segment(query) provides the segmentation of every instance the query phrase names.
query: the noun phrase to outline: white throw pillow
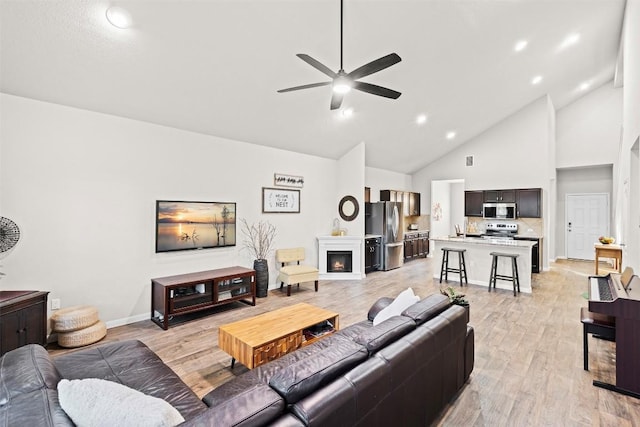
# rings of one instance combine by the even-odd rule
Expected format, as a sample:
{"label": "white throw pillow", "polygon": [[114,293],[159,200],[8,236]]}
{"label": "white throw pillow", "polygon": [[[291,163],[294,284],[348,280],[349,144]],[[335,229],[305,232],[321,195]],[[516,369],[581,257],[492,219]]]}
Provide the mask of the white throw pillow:
{"label": "white throw pillow", "polygon": [[115,426],[121,427],[128,426],[175,426],[185,421],[178,411],[167,402],[162,399],[150,396],[121,384],[115,382],[93,378],[78,380],[61,380],[57,386],[60,405],[75,424],[80,427]]}
{"label": "white throw pillow", "polygon": [[392,317],[400,314],[408,307],[419,301],[420,298],[414,294],[412,288],[409,288],[402,292],[395,298],[393,302],[378,313],[373,320],[373,327]]}

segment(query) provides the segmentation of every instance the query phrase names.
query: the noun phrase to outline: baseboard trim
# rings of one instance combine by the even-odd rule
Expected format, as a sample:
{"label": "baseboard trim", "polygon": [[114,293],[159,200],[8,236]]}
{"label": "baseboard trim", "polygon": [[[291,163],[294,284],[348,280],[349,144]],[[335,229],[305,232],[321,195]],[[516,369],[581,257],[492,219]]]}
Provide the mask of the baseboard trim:
{"label": "baseboard trim", "polygon": [[144,313],[146,314],[141,314],[124,318],[114,320],[105,322],[107,329],[108,329],[129,324],[134,323],[141,321],[150,319],[150,313]]}

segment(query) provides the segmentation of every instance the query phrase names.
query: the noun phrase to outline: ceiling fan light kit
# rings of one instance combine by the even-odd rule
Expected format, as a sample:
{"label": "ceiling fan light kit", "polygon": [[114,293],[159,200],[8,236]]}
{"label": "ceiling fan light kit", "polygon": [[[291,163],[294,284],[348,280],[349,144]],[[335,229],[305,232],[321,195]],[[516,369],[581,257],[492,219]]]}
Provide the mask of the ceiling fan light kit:
{"label": "ceiling fan light kit", "polygon": [[281,93],[324,86],[332,85],[333,92],[329,109],[334,110],[340,108],[344,95],[349,92],[352,88],[367,93],[392,99],[397,99],[401,93],[391,89],[369,83],[357,81],[357,79],[367,76],[387,68],[401,61],[400,56],[395,53],[390,54],[368,63],[347,74],[343,68],[343,0],[340,0],[340,68],[337,73],[333,71],[328,67],[310,56],[306,54],[297,54],[298,57],[307,63],[332,79],[332,81],[309,84],[278,90],[278,93]]}

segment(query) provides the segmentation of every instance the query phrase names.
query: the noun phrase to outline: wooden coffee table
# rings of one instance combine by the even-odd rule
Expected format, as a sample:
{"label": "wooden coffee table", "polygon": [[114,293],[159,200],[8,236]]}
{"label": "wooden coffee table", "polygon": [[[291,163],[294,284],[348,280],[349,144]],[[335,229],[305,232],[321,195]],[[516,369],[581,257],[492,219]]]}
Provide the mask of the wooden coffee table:
{"label": "wooden coffee table", "polygon": [[[218,340],[220,348],[232,356],[231,366],[233,369],[236,360],[251,369],[278,358],[303,346],[309,344],[339,329],[339,314],[305,303],[300,303],[291,306],[232,323],[220,326]],[[309,332],[310,328],[326,321],[330,322],[333,327],[330,331],[314,336]]]}

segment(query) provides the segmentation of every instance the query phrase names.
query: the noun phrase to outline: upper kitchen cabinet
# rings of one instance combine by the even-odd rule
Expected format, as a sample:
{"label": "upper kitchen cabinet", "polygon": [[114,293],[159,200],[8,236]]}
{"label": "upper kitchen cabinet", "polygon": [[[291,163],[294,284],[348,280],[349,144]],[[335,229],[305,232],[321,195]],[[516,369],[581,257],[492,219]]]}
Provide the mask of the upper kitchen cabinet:
{"label": "upper kitchen cabinet", "polygon": [[[389,201],[398,202],[396,201],[402,202],[402,192],[400,192],[393,190],[380,190],[380,201]],[[399,199],[398,197],[398,193],[400,193]]]}
{"label": "upper kitchen cabinet", "polygon": [[421,194],[412,192],[413,193],[408,193],[410,194],[409,201],[409,215],[412,216],[419,216],[421,213],[421,209],[420,202]]}
{"label": "upper kitchen cabinet", "polygon": [[482,213],[484,197],[484,191],[465,191],[465,216],[470,217],[482,217]]}
{"label": "upper kitchen cabinet", "polygon": [[534,188],[532,189],[521,189],[517,190],[517,217],[526,218],[541,218],[541,200],[542,190],[539,188]]}
{"label": "upper kitchen cabinet", "polygon": [[508,203],[512,203],[516,202],[516,190],[489,190],[484,192],[484,202],[491,203],[499,202]]}
{"label": "upper kitchen cabinet", "polygon": [[392,190],[380,190],[380,201],[388,201],[403,202],[403,212],[404,216],[415,216],[420,215],[420,193],[407,192]]}

